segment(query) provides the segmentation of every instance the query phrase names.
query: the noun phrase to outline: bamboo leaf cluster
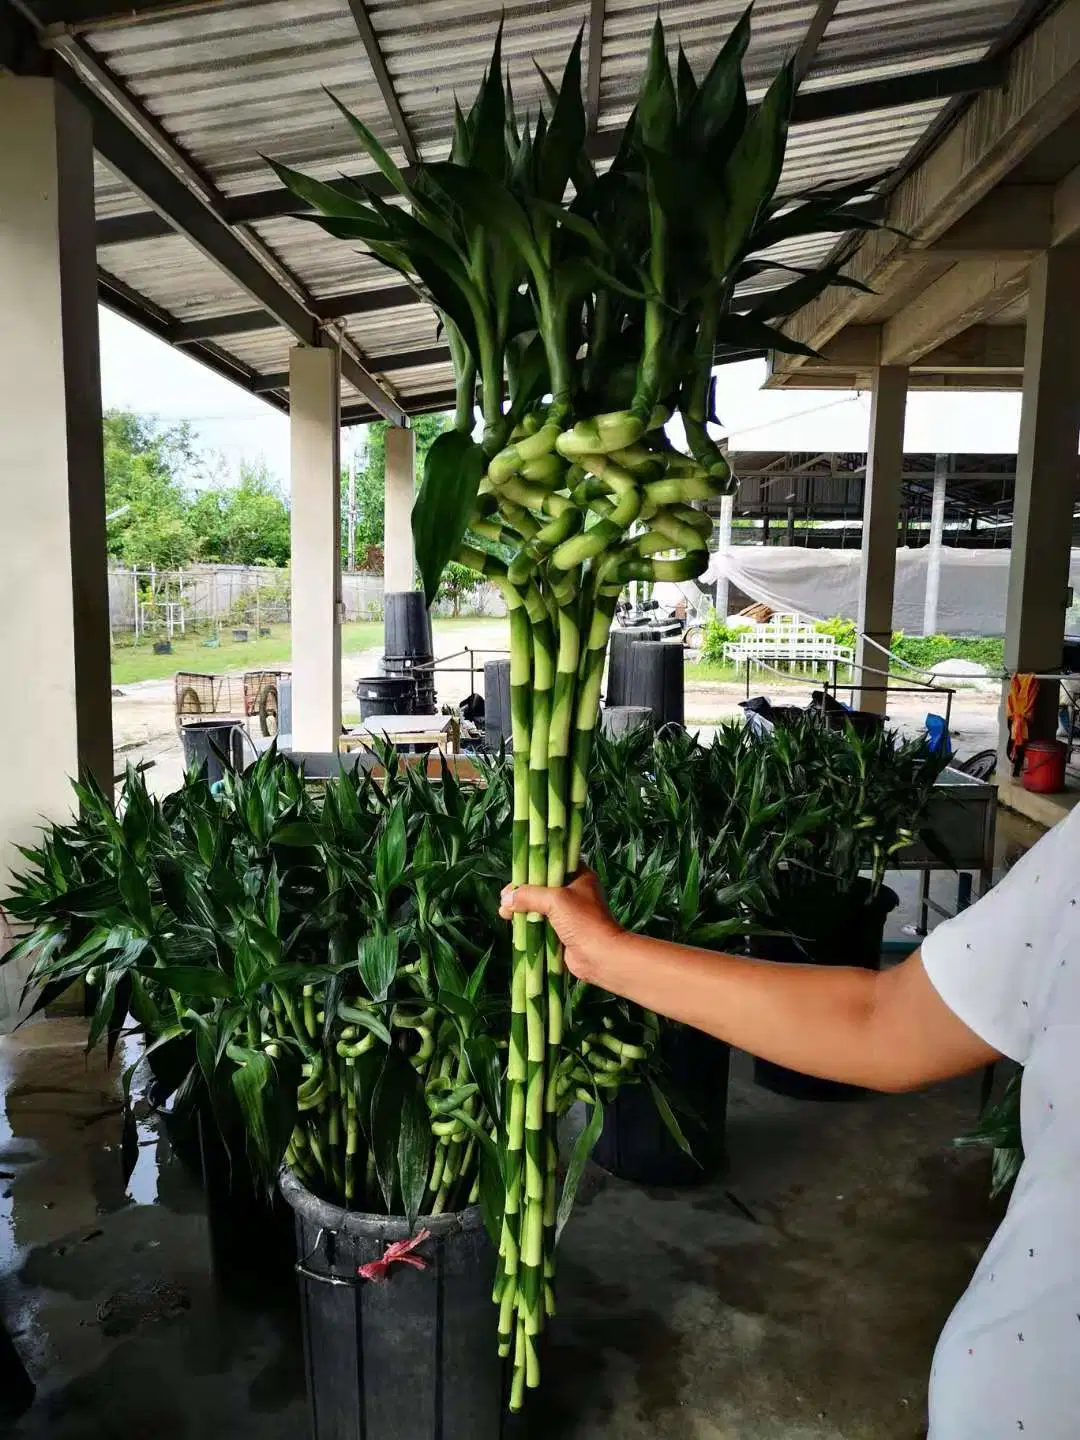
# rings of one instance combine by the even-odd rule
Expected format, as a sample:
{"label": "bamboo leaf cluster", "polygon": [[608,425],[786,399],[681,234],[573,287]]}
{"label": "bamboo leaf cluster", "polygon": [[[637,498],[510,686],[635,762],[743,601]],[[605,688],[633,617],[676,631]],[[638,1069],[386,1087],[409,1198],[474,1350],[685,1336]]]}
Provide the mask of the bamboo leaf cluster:
{"label": "bamboo leaf cluster", "polygon": [[[513,881],[560,885],[579,867],[589,764],[610,625],[618,595],[629,580],[688,580],[706,569],[712,521],[698,506],[733,488],[727,459],[709,434],[716,359],[750,346],[802,351],[770,322],[842,278],[834,268],[803,273],[768,299],[740,299],[739,286],[775,266],[768,248],[797,235],[863,224],[849,203],[860,187],[815,193],[795,203],[777,199],[795,88],[793,64],[785,64],[758,105],[749,104],[741,66],[751,36],[748,10],[702,78],[680,49],[673,69],[662,23],[656,22],[637,101],[610,167],[602,173],[587,157],[579,33],[558,84],[542,73],[546,103],[532,114],[520,114],[503,67],[500,28],[482,85],[468,112],[455,105],[450,158],[402,173],[362,121],[339,105],[359,144],[395,193],[386,201],[361,179],[323,183],[276,163],[276,172],[331,235],[357,242],[408,280],[435,306],[452,355],[457,397],[455,427],[430,450],[413,517],[417,559],[429,603],[446,563],[456,559],[489,577],[504,593],[511,620],[514,793]],[[501,1346],[515,1358],[514,1406],[539,1377],[538,1340],[552,1303],[558,1069],[569,992],[560,945],[538,915],[515,921],[503,1168],[505,1199],[498,1288]],[[687,450],[678,449],[664,428],[679,415]]]}

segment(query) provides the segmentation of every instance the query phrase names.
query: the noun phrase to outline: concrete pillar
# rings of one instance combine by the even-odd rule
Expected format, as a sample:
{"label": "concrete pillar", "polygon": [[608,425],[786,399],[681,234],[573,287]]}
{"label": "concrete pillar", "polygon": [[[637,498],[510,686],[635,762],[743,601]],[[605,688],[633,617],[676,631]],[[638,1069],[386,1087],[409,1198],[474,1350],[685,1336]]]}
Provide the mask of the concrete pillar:
{"label": "concrete pillar", "polygon": [[[725,555],[731,548],[734,495],[726,495],[721,498],[718,528],[718,554]],[[717,582],[715,607],[717,615],[722,623],[726,621],[729,611],[729,581],[726,571],[722,571]]]}
{"label": "concrete pillar", "polygon": [[950,456],[938,454],[935,458],[935,469],[932,501],[929,545],[927,551],[926,588],[924,606],[923,635],[928,636],[936,633],[940,585],[947,479],[950,466]]}
{"label": "concrete pillar", "polygon": [[[1077,451],[1080,434],[1080,330],[1076,323],[1076,298],[1080,291],[1080,250],[1056,249],[1039,256],[1031,266],[1024,366],[1024,381],[1016,475],[1013,531],[1006,618],[1005,667],[1011,672],[1037,673],[1061,668],[1074,507],[1076,502]],[[1031,739],[1051,739],[1056,731],[1058,686],[1051,682],[1042,683],[1031,727]]]}
{"label": "concrete pillar", "polygon": [[336,753],[341,727],[340,363],[337,349],[298,347],[290,351],[291,505],[292,590],[293,746],[298,750]]}
{"label": "concrete pillar", "polygon": [[415,564],[411,516],[415,493],[415,432],[404,427],[388,426],[386,433],[385,456],[385,524],[384,583],[386,593],[412,590],[414,586]]}
{"label": "concrete pillar", "polygon": [[884,690],[885,675],[861,671],[865,665],[872,671],[885,671],[888,662],[876,645],[866,644],[863,635],[887,648],[891,641],[898,524],[902,486],[903,448],[908,378],[907,367],[879,367],[874,373],[863,512],[862,552],[856,664],[863,687],[854,694],[857,708],[885,714],[888,699]]}
{"label": "concrete pillar", "polygon": [[0,75],[0,132],[14,142],[0,146],[0,655],[5,700],[0,710],[0,895],[18,843],[31,843],[43,817],[60,819],[71,812],[70,775],[90,772],[111,794],[113,767],[108,606],[91,127],[89,118],[69,93],[49,79]]}

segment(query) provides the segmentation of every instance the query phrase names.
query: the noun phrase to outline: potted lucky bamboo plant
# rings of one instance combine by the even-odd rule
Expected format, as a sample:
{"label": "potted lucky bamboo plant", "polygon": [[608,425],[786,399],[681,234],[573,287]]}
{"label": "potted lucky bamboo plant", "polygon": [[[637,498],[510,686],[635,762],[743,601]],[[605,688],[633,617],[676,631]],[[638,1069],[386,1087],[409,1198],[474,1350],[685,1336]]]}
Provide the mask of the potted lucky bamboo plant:
{"label": "potted lucky bamboo plant", "polygon": [[[751,36],[748,10],[703,78],[680,52],[673,72],[662,25],[657,21],[641,90],[610,169],[600,175],[587,158],[578,36],[558,87],[544,77],[547,106],[523,119],[504,79],[499,40],[470,111],[455,110],[450,157],[403,174],[361,120],[341,108],[360,144],[402,203],[387,203],[360,179],[323,183],[276,164],[277,173],[330,234],[361,244],[430,297],[451,349],[458,395],[454,428],[431,447],[413,517],[417,559],[430,603],[447,562],[463,562],[500,586],[510,612],[514,765],[513,881],[561,885],[580,864],[588,775],[610,624],[626,582],[692,579],[706,568],[711,518],[693,506],[725,493],[733,484],[727,462],[710,435],[713,369],[720,353],[753,348],[803,349],[769,324],[843,278],[835,266],[797,276],[769,294],[745,297],[738,288],[777,266],[765,252],[793,236],[871,224],[846,205],[863,187],[777,200],[795,85],[794,64],[785,65],[758,105],[749,106],[740,66]],[[567,1054],[566,1021],[579,1003],[557,939],[540,916],[519,916],[512,931],[510,1044],[498,1147],[503,1198],[496,1293],[501,1351],[513,1364],[512,1406],[539,1380],[539,1339],[553,1307],[557,1078]],[[679,413],[688,451],[676,449],[664,427]]]}

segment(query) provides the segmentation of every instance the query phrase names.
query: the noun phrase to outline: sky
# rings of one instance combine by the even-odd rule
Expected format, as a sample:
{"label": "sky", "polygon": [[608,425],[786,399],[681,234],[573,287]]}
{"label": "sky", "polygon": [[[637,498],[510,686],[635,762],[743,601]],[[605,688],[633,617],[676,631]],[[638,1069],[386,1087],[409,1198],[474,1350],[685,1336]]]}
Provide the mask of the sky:
{"label": "sky", "polygon": [[[129,409],[170,422],[190,420],[201,446],[221,457],[220,472],[235,479],[242,460],[264,462],[287,491],[289,475],[288,417],[127,321],[104,309],[100,311],[103,402],[106,408]],[[761,389],[765,363],[752,361],[719,370],[717,409],[733,450],[858,451],[866,450],[870,405],[868,393],[828,391],[769,391]],[[904,448],[909,452],[950,453],[1016,453],[1020,404],[1019,393],[953,391],[909,394]],[[341,453],[348,458],[352,441],[347,430]]]}

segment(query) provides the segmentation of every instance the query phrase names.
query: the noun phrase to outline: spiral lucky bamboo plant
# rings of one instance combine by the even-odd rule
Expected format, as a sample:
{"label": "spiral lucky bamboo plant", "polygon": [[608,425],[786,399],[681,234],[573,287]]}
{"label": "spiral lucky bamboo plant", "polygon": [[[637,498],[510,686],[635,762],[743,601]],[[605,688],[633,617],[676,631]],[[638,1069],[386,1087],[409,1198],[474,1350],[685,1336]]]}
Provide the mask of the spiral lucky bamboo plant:
{"label": "spiral lucky bamboo plant", "polygon": [[[451,157],[402,173],[362,121],[340,106],[358,141],[395,193],[388,203],[360,178],[325,184],[275,163],[281,181],[316,211],[314,220],[333,236],[358,242],[417,287],[437,309],[453,360],[457,397],[455,427],[432,446],[413,517],[417,558],[429,602],[448,561],[461,560],[500,586],[510,612],[515,783],[512,881],[560,885],[579,866],[586,781],[609,630],[618,595],[628,580],[687,580],[705,569],[711,517],[693,506],[727,492],[732,482],[726,459],[710,435],[713,368],[718,356],[751,348],[805,349],[768,324],[842,279],[834,268],[805,272],[763,297],[740,299],[739,285],[778,266],[762,252],[792,236],[871,224],[847,206],[862,187],[817,192],[797,202],[776,199],[795,87],[793,64],[785,65],[758,105],[749,105],[741,68],[751,33],[748,10],[700,83],[681,50],[673,72],[658,19],[638,100],[610,169],[601,174],[588,158],[578,35],[558,88],[542,74],[547,108],[522,118],[503,73],[500,34],[479,93],[467,114],[455,105]],[[538,914],[515,920],[511,991],[513,1010],[503,1155],[505,1199],[498,1292],[501,1344],[515,1362],[514,1404],[539,1379],[537,1341],[552,1302],[557,1101],[553,1082],[563,1058],[567,988],[560,945]],[[679,413],[689,453],[676,448],[664,427]]]}

